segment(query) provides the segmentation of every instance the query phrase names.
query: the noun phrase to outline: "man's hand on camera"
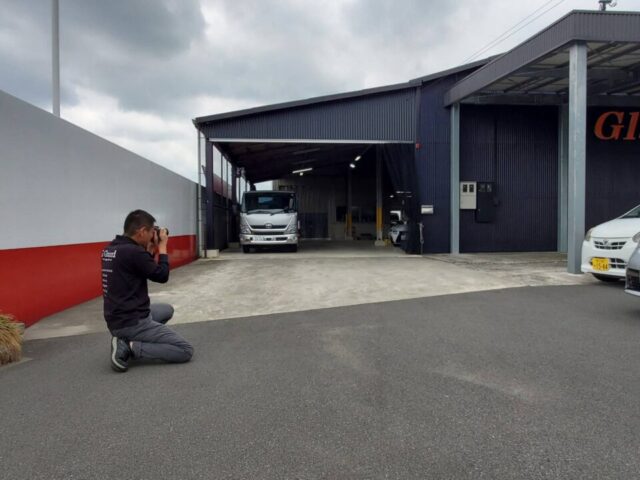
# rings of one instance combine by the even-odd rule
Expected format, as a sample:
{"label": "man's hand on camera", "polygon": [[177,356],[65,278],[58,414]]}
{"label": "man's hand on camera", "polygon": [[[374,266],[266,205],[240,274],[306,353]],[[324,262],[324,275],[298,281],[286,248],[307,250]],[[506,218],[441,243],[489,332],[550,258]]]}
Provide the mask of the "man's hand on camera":
{"label": "man's hand on camera", "polygon": [[168,236],[168,232],[166,228],[161,228],[158,234],[159,239],[157,244],[158,248],[158,252],[161,254],[166,254],[167,252]]}
{"label": "man's hand on camera", "polygon": [[147,245],[146,249],[150,254],[155,256],[156,250],[158,245],[157,244],[157,235],[155,231],[154,234],[152,238]]}

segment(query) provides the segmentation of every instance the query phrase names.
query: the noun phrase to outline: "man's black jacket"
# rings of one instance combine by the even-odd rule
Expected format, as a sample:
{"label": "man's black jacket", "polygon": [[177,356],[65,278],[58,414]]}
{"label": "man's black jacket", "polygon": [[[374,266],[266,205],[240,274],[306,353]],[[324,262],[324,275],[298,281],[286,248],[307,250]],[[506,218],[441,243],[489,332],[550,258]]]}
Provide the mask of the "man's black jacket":
{"label": "man's black jacket", "polygon": [[155,262],[151,254],[129,237],[119,235],[102,251],[102,279],[104,306],[104,315],[109,331],[136,324],[140,319],[145,318],[150,314],[150,302],[148,294],[147,279],[160,283],[167,283],[169,276],[169,266],[168,255],[159,255],[159,263]]}

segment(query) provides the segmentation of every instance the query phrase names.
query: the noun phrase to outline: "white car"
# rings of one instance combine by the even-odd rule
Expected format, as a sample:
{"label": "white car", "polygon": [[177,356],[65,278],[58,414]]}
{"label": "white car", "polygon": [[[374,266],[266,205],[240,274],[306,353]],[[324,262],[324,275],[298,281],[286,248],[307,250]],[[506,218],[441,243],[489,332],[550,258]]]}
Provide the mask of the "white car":
{"label": "white car", "polygon": [[628,262],[626,273],[625,292],[632,295],[640,296],[640,248],[636,248],[635,252],[632,255]]}
{"label": "white car", "polygon": [[406,235],[408,231],[408,225],[405,223],[399,223],[393,226],[392,226],[389,232],[389,237],[392,242],[394,246],[400,246],[405,239]]}
{"label": "white car", "polygon": [[604,281],[616,281],[625,277],[625,271],[628,261],[638,245],[640,238],[640,205],[618,218],[599,225],[589,230],[586,234],[582,247],[581,271],[585,273],[591,273],[598,279]]}

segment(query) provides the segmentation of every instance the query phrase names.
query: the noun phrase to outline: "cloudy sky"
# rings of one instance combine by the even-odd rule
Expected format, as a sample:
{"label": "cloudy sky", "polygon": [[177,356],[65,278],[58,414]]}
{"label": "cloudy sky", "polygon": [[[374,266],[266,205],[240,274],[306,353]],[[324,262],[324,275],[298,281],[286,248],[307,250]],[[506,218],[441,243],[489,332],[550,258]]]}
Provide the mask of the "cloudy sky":
{"label": "cloudy sky", "polygon": [[[477,58],[505,51],[573,9],[597,9],[597,0],[278,0],[60,0],[62,117],[195,181],[197,168],[196,133],[190,119],[200,116],[262,105],[401,82],[461,64],[514,25],[522,28]],[[0,0],[0,89],[47,110],[51,111],[51,0]],[[640,0],[619,0],[616,10],[640,10]]]}

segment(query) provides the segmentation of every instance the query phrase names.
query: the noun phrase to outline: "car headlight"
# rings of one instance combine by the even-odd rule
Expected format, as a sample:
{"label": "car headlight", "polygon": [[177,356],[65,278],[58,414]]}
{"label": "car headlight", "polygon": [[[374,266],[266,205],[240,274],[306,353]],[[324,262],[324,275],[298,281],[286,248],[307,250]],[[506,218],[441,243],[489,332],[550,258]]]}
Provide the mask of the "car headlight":
{"label": "car headlight", "polygon": [[591,240],[591,236],[593,229],[594,228],[592,228],[588,230],[585,236],[585,241],[589,242]]}
{"label": "car headlight", "polygon": [[638,232],[632,237],[632,241],[635,243],[639,243],[640,241],[640,232]]}

